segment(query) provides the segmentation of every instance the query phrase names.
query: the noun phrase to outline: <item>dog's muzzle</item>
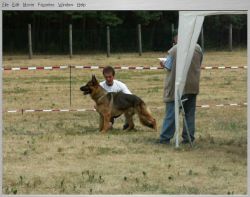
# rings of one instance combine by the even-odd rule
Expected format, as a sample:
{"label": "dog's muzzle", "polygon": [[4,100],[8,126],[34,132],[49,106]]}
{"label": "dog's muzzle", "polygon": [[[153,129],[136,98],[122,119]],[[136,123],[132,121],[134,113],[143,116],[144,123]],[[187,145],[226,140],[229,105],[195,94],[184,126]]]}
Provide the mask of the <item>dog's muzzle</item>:
{"label": "dog's muzzle", "polygon": [[84,86],[83,86],[79,89],[84,92],[82,93],[85,95],[92,93],[91,92],[91,91],[88,87]]}

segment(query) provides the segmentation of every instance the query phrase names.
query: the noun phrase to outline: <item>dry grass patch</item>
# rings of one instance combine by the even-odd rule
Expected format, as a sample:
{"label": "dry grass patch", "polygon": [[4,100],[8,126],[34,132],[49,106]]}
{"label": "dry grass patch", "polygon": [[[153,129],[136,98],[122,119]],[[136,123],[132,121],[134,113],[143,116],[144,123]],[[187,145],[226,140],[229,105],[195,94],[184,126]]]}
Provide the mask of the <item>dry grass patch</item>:
{"label": "dry grass patch", "polygon": [[[4,67],[27,66],[45,66],[68,65],[96,65],[103,66],[110,65],[114,66],[116,65],[139,66],[160,66],[157,58],[166,56],[166,52],[144,52],[142,56],[140,56],[136,53],[117,53],[111,54],[111,57],[107,58],[105,54],[87,54],[75,55],[70,60],[68,55],[34,55],[31,61],[28,56],[22,55],[7,55],[3,56]],[[224,51],[205,51],[205,54],[203,64],[206,65],[241,65],[245,66],[247,57],[247,49],[236,49],[232,52]]]}
{"label": "dry grass patch", "polygon": [[[114,129],[106,135],[101,135],[98,131],[98,115],[94,112],[54,112],[18,113],[14,114],[3,112],[3,194],[10,194],[247,194],[247,107],[212,107],[210,108],[197,108],[196,121],[196,141],[193,150],[187,145],[181,145],[179,149],[174,149],[174,142],[169,146],[153,144],[159,136],[159,132],[155,133],[139,124],[138,118],[135,118],[136,130],[129,132],[125,132],[121,130],[124,120],[122,116],[115,121]],[[69,70],[3,72],[3,110],[18,109],[43,109],[70,108],[69,101]],[[200,93],[198,97],[198,104],[206,104],[213,105],[223,103],[241,103],[246,102],[247,78],[247,72],[243,69],[235,70],[202,70]],[[162,102],[164,71],[160,70],[151,71],[121,70],[117,72],[117,78],[125,82],[132,92],[143,98],[150,108],[158,123],[158,131],[160,131],[164,112],[164,106]],[[4,57],[4,66],[23,66],[68,64],[102,64],[157,65],[156,57],[162,57],[164,53],[145,53],[142,57],[132,54],[117,54],[108,59],[103,55],[74,56],[73,61],[61,56],[55,56],[42,59],[37,57],[33,60],[24,59],[19,56]],[[72,70],[72,109],[93,108],[94,102],[87,96],[83,96],[79,90],[80,86],[90,79],[92,74],[96,74],[98,79],[102,79],[101,70]],[[206,52],[204,64],[209,65],[214,61],[219,65],[246,65],[246,50],[231,53],[227,52]]]}

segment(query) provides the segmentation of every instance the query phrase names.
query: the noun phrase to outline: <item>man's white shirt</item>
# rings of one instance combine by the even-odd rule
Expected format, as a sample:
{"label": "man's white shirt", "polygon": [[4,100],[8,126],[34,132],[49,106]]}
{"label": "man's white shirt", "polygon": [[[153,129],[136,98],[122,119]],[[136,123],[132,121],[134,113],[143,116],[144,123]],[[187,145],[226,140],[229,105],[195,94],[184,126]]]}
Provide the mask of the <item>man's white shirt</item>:
{"label": "man's white shirt", "polygon": [[113,85],[111,86],[107,85],[106,82],[107,81],[103,81],[99,83],[101,87],[102,86],[107,92],[120,92],[120,91],[126,94],[132,94],[125,84],[120,81],[116,80],[113,80]]}

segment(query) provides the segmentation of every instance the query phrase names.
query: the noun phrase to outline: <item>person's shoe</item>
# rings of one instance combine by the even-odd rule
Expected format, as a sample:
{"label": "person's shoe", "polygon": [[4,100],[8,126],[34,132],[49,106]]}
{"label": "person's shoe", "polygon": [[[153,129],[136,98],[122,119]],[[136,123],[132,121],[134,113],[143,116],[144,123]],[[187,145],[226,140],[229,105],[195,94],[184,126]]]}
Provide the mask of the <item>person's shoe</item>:
{"label": "person's shoe", "polygon": [[170,141],[168,140],[163,140],[159,139],[155,141],[155,144],[164,144],[169,145],[170,143]]}
{"label": "person's shoe", "polygon": [[123,130],[126,130],[129,126],[128,122],[127,124],[126,122],[123,126]]}
{"label": "person's shoe", "polygon": [[[184,140],[180,143],[183,144],[190,144],[189,140]],[[194,143],[193,140],[192,143]]]}
{"label": "person's shoe", "polygon": [[184,140],[180,143],[183,144],[189,144],[189,141]]}
{"label": "person's shoe", "polygon": [[109,122],[109,129],[112,130],[113,129],[113,125],[112,122]]}

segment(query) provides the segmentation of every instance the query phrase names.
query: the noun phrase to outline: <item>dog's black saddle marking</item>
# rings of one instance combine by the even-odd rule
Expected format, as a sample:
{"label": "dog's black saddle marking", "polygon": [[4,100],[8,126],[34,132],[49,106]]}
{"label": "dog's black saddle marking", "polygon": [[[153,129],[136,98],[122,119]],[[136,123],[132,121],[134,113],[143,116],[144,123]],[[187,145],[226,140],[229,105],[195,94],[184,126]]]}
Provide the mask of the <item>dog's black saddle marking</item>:
{"label": "dog's black saddle marking", "polygon": [[133,107],[133,108],[139,105],[143,102],[138,96],[129,94],[126,94],[122,92],[116,92],[118,93],[113,92],[109,92],[107,95],[108,99],[111,101],[113,96],[113,103],[116,108],[120,110],[125,110],[129,108]]}

